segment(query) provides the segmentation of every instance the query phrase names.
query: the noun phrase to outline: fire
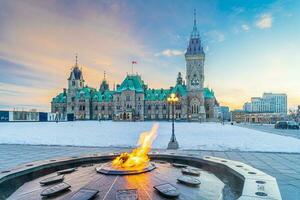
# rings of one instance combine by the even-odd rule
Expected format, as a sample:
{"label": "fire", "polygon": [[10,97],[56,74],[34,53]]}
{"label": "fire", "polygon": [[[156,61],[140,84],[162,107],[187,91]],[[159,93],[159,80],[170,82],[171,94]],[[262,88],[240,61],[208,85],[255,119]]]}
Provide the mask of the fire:
{"label": "fire", "polygon": [[149,132],[144,132],[140,135],[138,143],[138,147],[135,149],[130,153],[127,152],[123,153],[112,161],[112,165],[114,168],[131,169],[132,169],[136,170],[141,169],[148,165],[149,159],[148,154],[151,149],[152,144],[157,135],[158,124],[154,124]]}

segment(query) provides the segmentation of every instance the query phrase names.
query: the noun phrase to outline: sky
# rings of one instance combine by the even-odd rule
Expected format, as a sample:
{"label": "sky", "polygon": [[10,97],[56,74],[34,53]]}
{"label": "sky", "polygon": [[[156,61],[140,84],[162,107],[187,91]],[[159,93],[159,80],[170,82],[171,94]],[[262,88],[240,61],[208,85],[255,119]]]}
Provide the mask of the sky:
{"label": "sky", "polygon": [[204,0],[166,0],[162,1],[154,0],[51,0],[47,1],[31,0],[0,0],[0,109],[22,109],[27,110],[33,108],[43,111],[50,111],[51,98],[61,92],[63,87],[67,87],[67,80],[78,53],[78,61],[83,70],[84,78],[88,86],[98,88],[105,72],[111,87],[115,84],[121,83],[127,73],[131,73],[131,61],[136,60],[138,64],[134,66],[134,73],[139,73],[150,88],[167,88],[174,85],[179,71],[185,75],[185,62],[184,55],[193,25],[193,9],[197,11],[197,25],[206,55],[205,66],[205,86],[213,89],[218,102],[224,106],[228,106],[232,109],[240,108],[254,96],[261,96],[263,92],[287,93],[289,107],[294,107],[300,103],[300,54],[300,1],[282,0],[212,0],[208,1]]}

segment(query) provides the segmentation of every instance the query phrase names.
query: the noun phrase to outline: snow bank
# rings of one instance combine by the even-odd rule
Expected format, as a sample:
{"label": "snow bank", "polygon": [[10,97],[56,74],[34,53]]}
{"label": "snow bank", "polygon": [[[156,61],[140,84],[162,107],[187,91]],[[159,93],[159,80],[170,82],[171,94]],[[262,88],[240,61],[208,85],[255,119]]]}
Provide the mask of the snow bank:
{"label": "snow bank", "polygon": [[[118,122],[104,121],[100,122],[96,121],[77,121],[73,122],[63,122],[59,123],[49,122],[29,122],[7,123],[0,123],[0,144],[31,144],[54,145],[96,146],[106,147],[109,146],[135,146],[140,133],[149,130],[154,122]],[[277,135],[230,125],[225,125],[214,123],[189,123],[181,122],[175,124],[175,133],[181,149],[223,150],[259,151],[280,152],[300,152],[300,140],[295,138]],[[158,135],[154,143],[154,148],[166,148],[171,134],[171,123],[167,122],[159,122]]]}

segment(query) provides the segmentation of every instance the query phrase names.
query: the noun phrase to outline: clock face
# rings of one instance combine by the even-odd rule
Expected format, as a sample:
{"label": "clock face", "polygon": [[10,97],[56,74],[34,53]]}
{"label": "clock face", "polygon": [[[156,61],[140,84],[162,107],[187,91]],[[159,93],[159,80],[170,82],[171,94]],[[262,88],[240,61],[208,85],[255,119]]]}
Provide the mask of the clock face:
{"label": "clock face", "polygon": [[197,78],[193,78],[191,81],[191,85],[196,86],[200,85],[199,84],[199,79]]}

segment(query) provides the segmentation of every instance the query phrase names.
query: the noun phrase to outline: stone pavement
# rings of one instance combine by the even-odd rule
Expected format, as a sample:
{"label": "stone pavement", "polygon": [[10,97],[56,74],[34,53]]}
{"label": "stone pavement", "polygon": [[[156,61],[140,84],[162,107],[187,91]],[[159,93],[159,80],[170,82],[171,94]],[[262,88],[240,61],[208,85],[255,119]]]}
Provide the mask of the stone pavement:
{"label": "stone pavement", "polygon": [[[254,152],[226,151],[200,151],[193,150],[184,152],[195,154],[202,156],[209,156],[209,155],[243,162],[263,171],[266,173],[276,177],[282,195],[282,199],[293,200],[299,200],[300,194],[300,154],[286,153],[276,153]],[[0,172],[5,168],[12,167],[19,164],[40,160],[48,159],[56,157],[62,157],[101,152],[124,151],[124,148],[116,148],[84,147],[62,146],[44,146],[22,145],[0,145]]]}
{"label": "stone pavement", "polygon": [[236,124],[236,125],[241,127],[248,128],[261,131],[270,133],[275,134],[292,137],[299,139],[300,139],[300,130],[282,129],[275,129],[273,124],[262,124],[264,125],[256,124],[252,124],[246,123],[248,124],[241,123],[240,124]]}

